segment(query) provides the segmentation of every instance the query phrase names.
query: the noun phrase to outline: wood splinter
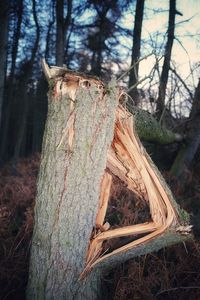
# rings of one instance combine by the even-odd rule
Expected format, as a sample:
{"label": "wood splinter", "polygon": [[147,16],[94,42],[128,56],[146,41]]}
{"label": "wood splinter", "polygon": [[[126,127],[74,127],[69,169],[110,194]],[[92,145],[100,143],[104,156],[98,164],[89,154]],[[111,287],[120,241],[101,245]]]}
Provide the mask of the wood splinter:
{"label": "wood splinter", "polygon": [[[92,239],[89,246],[87,259],[85,268],[79,278],[83,279],[94,267],[115,255],[119,255],[132,249],[136,249],[142,244],[147,244],[168,232],[177,235],[177,241],[190,235],[192,228],[186,215],[178,206],[164,180],[159,172],[144,149],[134,129],[133,116],[123,107],[119,104],[116,114],[116,121],[113,142],[108,152],[107,163],[107,168],[110,172],[105,171],[101,186],[100,198],[99,203],[99,208],[96,219],[96,225],[103,225],[110,196],[110,190],[112,179],[112,174],[118,177],[127,184],[128,189],[132,190],[135,195],[140,198],[145,200],[149,205],[152,221],[141,224],[126,226],[122,228],[103,230]],[[102,246],[104,242],[111,239],[124,237],[127,236],[136,236],[133,242],[127,244],[114,250],[110,253],[102,253]],[[142,234],[142,237],[136,237]]]}

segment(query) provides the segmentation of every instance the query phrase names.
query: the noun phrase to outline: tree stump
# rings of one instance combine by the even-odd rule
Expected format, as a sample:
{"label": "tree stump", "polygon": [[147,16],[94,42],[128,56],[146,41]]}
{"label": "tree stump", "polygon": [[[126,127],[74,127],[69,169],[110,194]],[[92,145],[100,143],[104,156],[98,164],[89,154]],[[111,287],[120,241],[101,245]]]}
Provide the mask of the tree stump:
{"label": "tree stump", "polygon": [[[118,86],[114,78],[107,85],[97,78],[65,69],[56,67],[49,68],[43,60],[43,67],[50,86],[48,115],[43,144],[42,158],[38,182],[37,195],[35,210],[35,223],[31,250],[29,283],[27,289],[27,299],[101,299],[101,276],[102,272],[130,258],[147,253],[186,239],[191,236],[188,215],[178,207],[163,178],[147,154],[135,133],[133,116],[120,104],[120,98],[124,92]],[[137,204],[144,203],[149,211],[149,217],[146,221],[121,227],[109,223],[106,216],[111,198],[111,192],[114,181],[132,194]],[[109,248],[109,241],[115,240],[115,245]],[[130,196],[129,202],[133,201]]]}

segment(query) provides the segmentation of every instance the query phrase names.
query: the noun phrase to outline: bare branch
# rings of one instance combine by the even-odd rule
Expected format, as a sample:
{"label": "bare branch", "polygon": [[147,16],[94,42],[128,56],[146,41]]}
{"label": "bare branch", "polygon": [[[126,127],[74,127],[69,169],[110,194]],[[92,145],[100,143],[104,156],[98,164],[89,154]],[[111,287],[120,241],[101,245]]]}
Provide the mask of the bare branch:
{"label": "bare branch", "polygon": [[[145,59],[146,59],[152,55],[153,55],[153,52],[151,52],[151,53],[140,59],[134,64],[126,71],[117,79],[117,83],[119,81],[126,75],[137,65],[142,61]],[[139,84],[137,83],[135,86],[136,86]],[[129,90],[133,88],[132,86]]]}
{"label": "bare branch", "polygon": [[189,88],[188,87],[185,82],[181,77],[176,71],[177,70],[173,69],[170,65],[170,70],[172,71],[182,84],[187,91],[191,99],[193,99],[193,95]]}

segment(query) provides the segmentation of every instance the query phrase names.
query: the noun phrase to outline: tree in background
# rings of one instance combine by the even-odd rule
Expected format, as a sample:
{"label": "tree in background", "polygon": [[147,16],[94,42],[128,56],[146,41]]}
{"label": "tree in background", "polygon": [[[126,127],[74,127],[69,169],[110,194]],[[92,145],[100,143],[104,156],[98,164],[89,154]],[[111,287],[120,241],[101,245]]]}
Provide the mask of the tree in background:
{"label": "tree in background", "polygon": [[38,50],[40,37],[40,27],[38,21],[37,11],[36,6],[36,1],[32,0],[33,12],[33,17],[35,24],[36,32],[35,36],[35,40],[31,52],[31,56],[29,60],[24,62],[23,67],[23,72],[22,76],[20,80],[20,87],[19,87],[21,103],[21,108],[20,112],[21,116],[19,125],[18,129],[16,133],[16,139],[14,151],[14,161],[18,159],[20,155],[20,152],[25,153],[26,133],[28,113],[29,111],[29,106],[30,104],[28,98],[28,90],[29,90],[28,86],[30,79],[32,75],[34,63],[36,58],[36,55]]}
{"label": "tree in background", "polygon": [[142,30],[142,26],[144,10],[144,4],[145,0],[137,0],[136,4],[135,17],[133,35],[133,43],[131,61],[131,66],[135,66],[130,70],[129,83],[129,88],[133,87],[129,93],[134,102],[135,105],[137,105],[139,101],[139,96],[136,84],[137,84],[138,80],[138,77],[139,65],[138,61],[140,57],[141,37]]}
{"label": "tree in background", "polygon": [[[122,24],[130,8],[130,1],[107,1],[102,3],[92,0],[81,3],[74,1],[57,1],[53,0],[41,1],[39,6],[36,6],[34,16],[32,9],[32,2],[25,0],[12,1],[12,10],[10,7],[7,60],[7,74],[4,97],[0,147],[2,163],[6,160],[28,154],[41,149],[42,138],[47,109],[47,99],[46,94],[47,86],[41,75],[40,57],[45,56],[52,65],[56,64],[61,65],[65,64],[72,69],[87,71],[106,78],[112,73],[121,72],[132,50],[132,63],[136,62],[140,56],[140,48],[143,16],[144,10],[144,1],[137,1],[135,13],[135,24],[133,33]],[[170,13],[168,25],[168,38],[165,50],[165,56],[160,81],[159,96],[167,87],[166,80],[168,76],[168,67],[173,44],[175,16],[178,12],[175,7],[175,1],[170,1]],[[137,84],[139,63],[131,70],[130,75],[126,82],[129,81],[129,86]],[[151,75],[152,89],[155,95],[155,86],[157,79],[155,70]],[[132,49],[122,42],[123,38],[126,42],[131,36],[134,41]],[[131,92],[137,95],[132,97],[136,100],[138,94],[136,86]],[[146,86],[142,91],[147,95]],[[158,106],[163,101],[158,101]],[[180,81],[176,75],[176,80]],[[169,109],[169,114],[173,113]],[[35,46],[37,43],[37,51]]]}
{"label": "tree in background", "polygon": [[176,10],[176,0],[170,0],[169,3],[170,3],[169,12],[168,26],[167,35],[167,40],[165,48],[164,56],[164,60],[159,84],[159,91],[158,95],[156,111],[157,111],[157,116],[159,119],[162,115],[165,108],[165,98],[167,86],[169,70],[170,70],[170,65],[172,49],[174,40],[175,24],[175,18],[176,14],[182,15]]}
{"label": "tree in background", "polygon": [[117,22],[121,18],[124,11],[126,11],[129,6],[129,0],[123,1],[118,0],[116,1],[107,1],[101,2],[94,0],[90,0],[88,3],[88,8],[95,13],[92,19],[92,22],[88,22],[88,24],[80,26],[84,33],[87,27],[87,32],[85,36],[85,41],[83,41],[87,54],[89,58],[87,69],[89,69],[91,73],[101,77],[109,76],[112,68],[112,64],[116,63],[116,64],[120,63],[120,51],[116,49],[119,44],[119,38],[120,34],[127,34],[127,31],[120,27]]}
{"label": "tree in background", "polygon": [[9,129],[12,121],[12,114],[14,107],[16,95],[17,88],[16,81],[16,67],[18,50],[19,46],[19,42],[21,35],[22,26],[23,10],[23,0],[19,0],[13,5],[13,9],[10,8],[9,33],[9,41],[7,57],[7,64],[10,65],[10,71],[9,76],[6,83],[6,89],[3,114],[3,126],[1,129],[1,137],[0,152],[1,156],[0,165],[4,157],[5,154],[8,154],[5,158],[9,157],[8,152],[10,152],[5,149],[8,147],[10,134]]}
{"label": "tree in background", "polygon": [[189,121],[188,121],[186,130],[187,138],[184,142],[180,149],[174,162],[171,168],[171,174],[176,177],[180,179],[184,184],[184,182],[186,183],[188,179],[188,171],[200,145],[200,117],[199,119],[200,111],[200,79],[199,81],[195,91],[194,96],[192,107],[189,117]]}
{"label": "tree in background", "polygon": [[71,21],[72,7],[73,1],[71,0],[67,0],[67,14],[65,18],[64,15],[64,11],[65,9],[64,4],[64,0],[56,0],[56,24],[57,22],[56,29],[56,64],[57,66],[61,66],[65,63],[65,59],[66,43],[67,35]]}
{"label": "tree in background", "polygon": [[96,15],[93,27],[89,30],[88,39],[87,44],[88,42],[88,48],[92,51],[91,66],[91,73],[95,74],[99,76],[102,74],[103,62],[105,62],[106,52],[109,53],[112,51],[109,47],[108,40],[110,38],[114,38],[115,28],[115,24],[116,20],[120,17],[119,1],[112,2],[110,1],[102,3],[98,3],[98,1],[90,1],[96,11]]}
{"label": "tree in background", "polygon": [[4,92],[4,88],[6,71],[7,64],[6,66],[7,53],[8,33],[8,29],[9,9],[9,1],[5,0],[2,0],[0,3],[0,50],[0,126],[1,128],[2,118],[2,111]]}

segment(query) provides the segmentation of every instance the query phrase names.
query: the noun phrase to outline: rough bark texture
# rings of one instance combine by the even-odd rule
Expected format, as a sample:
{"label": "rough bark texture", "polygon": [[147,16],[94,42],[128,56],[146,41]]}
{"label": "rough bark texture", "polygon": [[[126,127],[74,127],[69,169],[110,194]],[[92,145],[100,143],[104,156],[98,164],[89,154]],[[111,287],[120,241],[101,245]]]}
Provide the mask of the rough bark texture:
{"label": "rough bark texture", "polygon": [[44,139],[35,211],[35,224],[32,244],[30,266],[30,274],[27,292],[27,299],[98,299],[97,288],[100,279],[98,271],[91,274],[85,282],[77,280],[83,269],[88,246],[98,207],[99,188],[104,170],[106,166],[107,150],[111,142],[113,135],[117,99],[115,81],[111,81],[105,95],[94,86],[89,89],[78,88],[74,110],[75,117],[74,124],[74,138],[72,147],[69,146],[65,133],[71,113],[70,106],[71,101],[67,95],[56,97],[49,93],[49,109]]}
{"label": "rough bark texture", "polygon": [[[144,4],[145,0],[138,0],[136,4],[135,21],[134,26],[133,39],[132,56],[131,65],[135,65],[135,67],[130,71],[129,84],[129,88],[137,83],[138,79],[138,76],[139,64],[136,64],[140,57],[141,34],[142,30],[142,25],[144,8]],[[137,106],[139,99],[139,97],[136,85],[130,92],[130,95],[134,101],[134,102]]]}
{"label": "rough bark texture", "polygon": [[176,5],[176,0],[170,0],[169,17],[168,26],[167,37],[167,41],[165,49],[164,59],[162,71],[160,79],[159,90],[159,92],[157,102],[157,108],[156,106],[157,114],[159,119],[162,115],[165,105],[165,98],[169,72],[170,66],[171,55],[174,38],[175,25]]}
{"label": "rough bark texture", "polygon": [[7,50],[8,36],[8,27],[9,5],[9,1],[5,0],[1,0],[0,5],[0,127],[1,125],[1,120],[2,108],[4,92],[4,85],[5,77],[6,71],[5,73],[6,67]]}

